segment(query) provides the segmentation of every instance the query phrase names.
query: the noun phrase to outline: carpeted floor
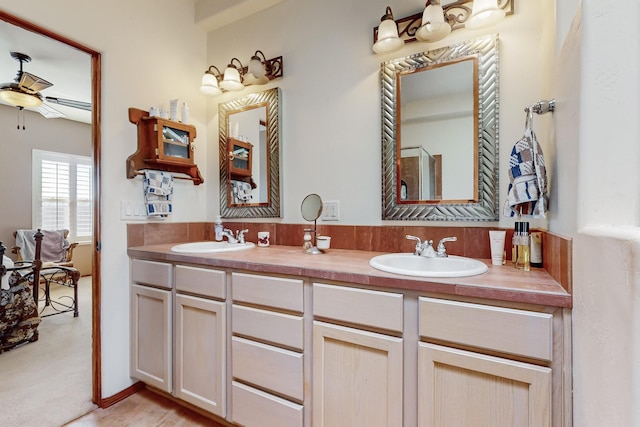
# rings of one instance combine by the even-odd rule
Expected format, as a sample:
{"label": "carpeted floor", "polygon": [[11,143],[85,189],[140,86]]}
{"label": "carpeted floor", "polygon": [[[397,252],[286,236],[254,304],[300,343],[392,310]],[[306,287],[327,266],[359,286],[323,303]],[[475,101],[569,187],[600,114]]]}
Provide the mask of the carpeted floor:
{"label": "carpeted floor", "polygon": [[[82,277],[79,283],[79,317],[74,318],[72,312],[60,314],[43,318],[39,328],[39,337],[38,341],[20,346],[0,355],[0,400],[4,409],[0,421],[0,426],[5,427],[21,426],[28,427],[58,427],[96,408],[91,401],[92,393],[92,373],[91,358],[92,350],[91,327],[91,277]],[[53,295],[57,295],[61,292],[70,293],[69,289],[52,290]]]}

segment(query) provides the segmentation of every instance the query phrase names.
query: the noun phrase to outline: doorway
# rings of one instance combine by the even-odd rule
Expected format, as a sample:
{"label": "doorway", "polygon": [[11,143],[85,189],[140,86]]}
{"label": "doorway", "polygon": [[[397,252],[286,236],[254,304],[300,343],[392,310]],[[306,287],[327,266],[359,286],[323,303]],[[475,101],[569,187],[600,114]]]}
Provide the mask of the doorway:
{"label": "doorway", "polygon": [[0,11],[0,20],[30,32],[58,42],[89,55],[91,59],[91,135],[93,170],[93,207],[92,211],[93,223],[93,237],[91,295],[91,312],[82,314],[91,318],[92,352],[92,401],[99,406],[103,406],[101,384],[101,365],[100,356],[101,352],[100,329],[100,297],[101,293],[100,272],[100,254],[99,250],[101,238],[100,233],[100,158],[101,149],[100,116],[101,94],[100,90],[101,84],[101,54],[94,50],[80,43],[53,32],[16,16]]}

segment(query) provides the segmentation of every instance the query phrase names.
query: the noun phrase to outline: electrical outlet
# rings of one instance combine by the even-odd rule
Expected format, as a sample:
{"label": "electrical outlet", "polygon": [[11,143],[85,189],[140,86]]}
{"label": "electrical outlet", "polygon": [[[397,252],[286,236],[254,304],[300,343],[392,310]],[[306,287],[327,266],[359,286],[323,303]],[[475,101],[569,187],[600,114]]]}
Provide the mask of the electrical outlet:
{"label": "electrical outlet", "polygon": [[321,220],[326,221],[340,221],[340,206],[339,201],[323,201],[323,208],[321,216]]}

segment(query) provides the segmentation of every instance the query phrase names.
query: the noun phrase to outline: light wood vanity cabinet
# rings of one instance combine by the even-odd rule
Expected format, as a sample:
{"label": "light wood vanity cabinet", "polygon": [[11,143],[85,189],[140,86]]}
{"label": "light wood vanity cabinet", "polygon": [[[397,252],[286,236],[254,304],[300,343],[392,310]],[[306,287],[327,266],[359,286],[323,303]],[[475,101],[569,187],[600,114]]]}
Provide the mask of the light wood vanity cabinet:
{"label": "light wood vanity cabinet", "polygon": [[131,299],[131,376],[223,418],[226,414],[226,311],[224,300],[226,296],[225,272],[201,268],[134,259],[131,265],[132,276]]}
{"label": "light wood vanity cabinet", "polygon": [[304,324],[303,320],[304,306],[303,279],[278,277],[232,272],[232,286],[232,377],[232,399],[231,421],[247,427],[302,427],[304,423]]}
{"label": "light wood vanity cabinet", "polygon": [[401,337],[403,329],[403,298],[402,294],[315,283],[313,287],[313,314],[315,319],[313,325],[313,426],[403,426],[403,341]]}
{"label": "light wood vanity cabinet", "polygon": [[[490,425],[494,427],[552,426],[552,370],[549,366],[553,358],[553,318],[552,314],[430,298],[419,298],[419,333],[421,341],[418,350],[418,414],[420,427],[479,425]],[[510,359],[509,355],[538,360],[540,365]],[[423,341],[447,342],[452,345],[441,345]],[[476,347],[480,351],[471,351],[458,348]],[[504,357],[484,353],[504,354]]]}
{"label": "light wood vanity cabinet", "polygon": [[173,300],[171,291],[172,279],[172,265],[163,263],[133,259],[131,265],[132,284],[130,290],[130,310],[131,316],[130,339],[130,375],[150,385],[168,393],[172,392],[172,365],[173,361],[172,344],[172,306]]}
{"label": "light wood vanity cabinet", "polygon": [[132,259],[131,312],[131,376],[239,425],[250,427],[349,427],[353,426],[416,427],[483,426],[571,427],[570,309],[485,300],[361,286],[347,283],[318,283],[307,278],[280,276]]}

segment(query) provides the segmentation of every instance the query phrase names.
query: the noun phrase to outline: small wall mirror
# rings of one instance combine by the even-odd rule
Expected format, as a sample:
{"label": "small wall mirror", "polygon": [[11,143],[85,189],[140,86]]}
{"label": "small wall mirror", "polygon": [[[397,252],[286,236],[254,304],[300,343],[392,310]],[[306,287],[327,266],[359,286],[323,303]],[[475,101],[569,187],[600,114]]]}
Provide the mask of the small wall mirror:
{"label": "small wall mirror", "polygon": [[312,193],[306,196],[301,205],[301,214],[306,221],[314,221],[314,226],[313,230],[309,229],[305,229],[305,234],[304,238],[305,242],[304,251],[309,254],[321,254],[321,252],[316,245],[317,229],[317,220],[320,216],[322,212],[323,206],[321,197],[317,194]]}
{"label": "small wall mirror", "polygon": [[490,36],[384,62],[381,71],[382,98],[383,196],[383,220],[498,220],[498,211],[498,43],[497,36]]}
{"label": "small wall mirror", "polygon": [[220,194],[221,216],[226,217],[255,218],[280,217],[280,123],[279,119],[280,99],[280,90],[276,88],[228,101],[219,105]]}

